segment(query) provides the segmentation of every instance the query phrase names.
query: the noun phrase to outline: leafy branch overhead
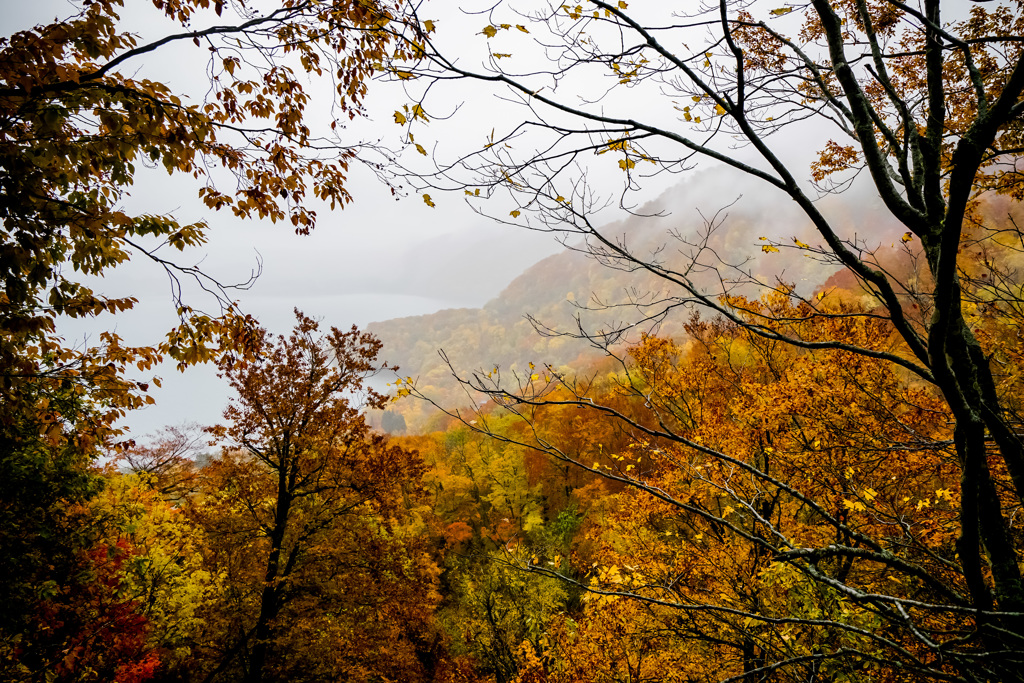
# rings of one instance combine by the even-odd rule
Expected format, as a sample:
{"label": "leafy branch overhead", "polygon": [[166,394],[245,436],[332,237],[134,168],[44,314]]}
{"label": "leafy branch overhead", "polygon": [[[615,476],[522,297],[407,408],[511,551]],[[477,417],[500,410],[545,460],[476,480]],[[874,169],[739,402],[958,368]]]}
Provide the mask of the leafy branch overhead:
{"label": "leafy branch overhead", "polygon": [[[16,33],[0,41],[0,168],[2,172],[3,239],[0,243],[0,278],[4,284],[0,312],[0,364],[4,368],[5,400],[14,400],[26,382],[44,376],[60,381],[99,384],[105,366],[117,369],[105,378],[112,413],[104,424],[145,400],[138,387],[122,378],[129,365],[145,370],[166,353],[183,366],[211,359],[219,348],[245,347],[248,321],[231,302],[231,289],[197,267],[178,263],[171,254],[203,246],[209,227],[205,220],[187,223],[172,215],[132,214],[123,207],[141,167],[154,167],[200,180],[199,198],[209,211],[229,211],[237,217],[286,221],[299,233],[308,233],[317,223],[313,200],[339,208],[351,200],[345,180],[361,149],[342,140],[344,120],[362,116],[368,80],[382,63],[408,53],[392,50],[388,26],[397,8],[369,3],[291,1],[264,13],[240,4],[191,0],[153,3],[157,18],[177,29],[145,42],[119,19],[119,1],[84,2],[74,17]],[[116,337],[104,338],[103,347],[81,353],[65,347],[54,331],[57,317],[90,317],[127,310],[137,303],[135,297],[106,298],[84,280],[101,275],[133,258],[148,260],[168,275],[181,323],[158,347],[122,349]],[[198,100],[142,75],[148,60],[193,52],[206,61],[209,80]],[[328,130],[313,130],[310,123],[311,84],[329,89],[335,121]],[[221,315],[207,317],[182,295],[182,281],[193,280],[220,304]]]}

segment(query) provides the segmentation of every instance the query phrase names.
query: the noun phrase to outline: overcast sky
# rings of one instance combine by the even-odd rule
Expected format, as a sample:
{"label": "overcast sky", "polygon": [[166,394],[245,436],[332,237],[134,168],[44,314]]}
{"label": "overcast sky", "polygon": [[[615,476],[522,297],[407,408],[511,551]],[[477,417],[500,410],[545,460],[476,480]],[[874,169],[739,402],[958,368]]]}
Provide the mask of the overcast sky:
{"label": "overcast sky", "polygon": [[[143,171],[128,203],[129,210],[173,214],[183,220],[207,219],[211,225],[210,242],[201,250],[184,256],[185,265],[201,262],[204,270],[225,282],[245,280],[260,260],[263,273],[250,290],[237,295],[244,309],[272,331],[285,332],[290,328],[294,306],[339,328],[454,307],[479,306],[494,296],[523,269],[560,248],[550,235],[498,225],[473,213],[458,194],[433,194],[438,208],[430,209],[416,195],[398,201],[368,172],[355,172],[349,185],[356,202],[341,212],[321,211],[319,227],[308,237],[294,236],[288,226],[237,220],[226,214],[210,214],[196,203],[196,184],[188,178],[169,178],[162,171]],[[151,264],[137,260],[109,275],[98,289],[108,296],[136,295],[141,302],[135,311],[89,324],[67,325],[68,338],[80,338],[112,324],[129,343],[154,344],[175,321],[166,276]],[[158,404],[127,419],[134,436],[189,419],[210,424],[218,419],[228,393],[211,368],[196,368],[182,375],[167,366],[159,370],[165,386],[155,394]],[[458,118],[434,124],[416,141],[434,142],[483,140],[493,126],[515,121],[515,113],[489,93],[481,95],[479,87],[453,89],[450,102],[465,104]],[[187,89],[202,81],[203,58],[160,51],[137,66],[142,75],[169,81],[174,87]],[[1,0],[0,24],[4,34],[67,14],[71,5],[60,0]],[[379,88],[369,102],[375,120],[360,125],[354,135],[396,136],[397,131],[391,114],[406,96],[394,87]],[[468,27],[487,24],[484,19],[453,14],[455,3],[436,3],[439,33],[449,30],[452,40],[466,40]],[[126,19],[135,21],[140,33],[158,34],[162,27],[150,23],[135,0],[127,0]],[[635,200],[653,199],[679,178],[665,177],[649,182]]]}

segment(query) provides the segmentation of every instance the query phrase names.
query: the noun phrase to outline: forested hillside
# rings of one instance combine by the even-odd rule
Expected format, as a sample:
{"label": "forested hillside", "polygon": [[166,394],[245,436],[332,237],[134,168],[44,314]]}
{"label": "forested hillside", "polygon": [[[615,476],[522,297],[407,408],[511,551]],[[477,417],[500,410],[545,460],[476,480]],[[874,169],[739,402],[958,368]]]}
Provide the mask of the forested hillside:
{"label": "forested hillside", "polygon": [[[469,400],[438,351],[442,351],[462,373],[483,368],[522,369],[530,362],[567,370],[594,362],[605,354],[589,340],[580,338],[580,328],[592,332],[625,329],[619,349],[648,331],[671,337],[682,336],[688,313],[678,310],[668,316],[654,315],[669,288],[662,277],[627,264],[615,264],[586,253],[586,245],[577,239],[564,252],[545,258],[522,273],[495,298],[480,308],[447,309],[433,314],[372,323],[366,328],[384,342],[388,361],[399,366],[403,377],[412,376],[423,392],[445,406],[462,406]],[[623,240],[635,254],[654,256],[667,266],[686,265],[698,253],[706,265],[690,272],[696,286],[712,294],[721,287],[719,276],[734,280],[733,290],[757,295],[759,287],[744,281],[756,278],[769,286],[779,281],[793,285],[804,295],[814,292],[838,268],[793,248],[767,254],[762,251],[762,235],[795,247],[794,239],[816,243],[809,224],[792,205],[769,199],[753,182],[720,170],[685,180],[653,202],[638,209],[635,216],[603,226],[599,231],[613,240]],[[887,261],[900,251],[902,230],[875,198],[858,188],[844,194],[824,197],[820,205],[868,251]],[[424,403],[402,402],[389,409],[403,414],[410,429],[422,429],[437,412]],[[729,262],[738,267],[734,272],[712,268],[715,254],[729,254]]]}

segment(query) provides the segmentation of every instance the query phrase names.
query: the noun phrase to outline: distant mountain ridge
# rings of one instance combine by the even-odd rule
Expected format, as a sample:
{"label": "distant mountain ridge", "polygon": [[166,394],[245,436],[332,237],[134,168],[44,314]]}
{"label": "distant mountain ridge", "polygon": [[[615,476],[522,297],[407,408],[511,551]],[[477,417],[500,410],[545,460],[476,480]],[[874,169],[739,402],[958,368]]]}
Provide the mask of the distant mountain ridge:
{"label": "distant mountain ridge", "polygon": [[[421,391],[452,408],[469,402],[438,353],[442,349],[461,376],[479,369],[515,370],[528,364],[583,367],[600,354],[584,340],[539,334],[526,315],[559,332],[577,332],[579,323],[589,332],[631,323],[642,317],[636,308],[625,304],[632,299],[672,294],[664,281],[648,273],[612,269],[580,251],[580,244],[538,261],[517,277],[496,297],[480,308],[461,308],[373,323],[366,328],[384,341],[384,357],[401,368],[401,375],[413,377]],[[809,293],[835,272],[793,250],[763,254],[761,237],[784,239],[797,237],[814,245],[821,241],[792,202],[775,202],[753,183],[726,173],[709,172],[679,185],[633,215],[602,227],[602,235],[625,241],[636,255],[657,257],[668,264],[685,264],[688,247],[678,239],[695,242],[706,227],[705,219],[730,203],[709,243],[719,257],[734,264],[745,263],[758,276],[795,283],[800,291]],[[821,204],[848,233],[886,240],[900,231],[874,201],[853,192],[824,199]],[[423,429],[432,413],[423,402],[401,401],[393,408],[404,415],[413,430]],[[688,314],[678,310],[657,327],[661,334],[677,336]],[[713,271],[694,274],[694,279],[713,292],[720,285]],[[667,217],[644,217],[665,212]]]}

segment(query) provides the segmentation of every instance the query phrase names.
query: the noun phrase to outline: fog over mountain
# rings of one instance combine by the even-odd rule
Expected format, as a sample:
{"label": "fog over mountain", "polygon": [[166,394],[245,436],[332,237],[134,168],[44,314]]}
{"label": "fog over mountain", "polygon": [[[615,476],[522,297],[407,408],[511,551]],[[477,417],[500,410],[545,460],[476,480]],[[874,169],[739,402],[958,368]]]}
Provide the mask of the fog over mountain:
{"label": "fog over mountain", "polygon": [[[531,363],[565,369],[597,357],[600,353],[586,340],[560,334],[627,328],[658,310],[642,304],[682,294],[678,287],[646,272],[618,269],[593,257],[580,237],[569,237],[565,241],[567,248],[528,267],[497,296],[478,308],[452,308],[429,314],[374,322],[367,328],[385,342],[385,358],[401,367],[401,375],[414,377],[422,391],[450,408],[467,401],[438,352],[443,351],[461,376],[477,369],[517,370]],[[770,254],[760,250],[765,238],[793,244],[793,237],[813,246],[821,241],[794,203],[777,199],[762,184],[723,168],[692,175],[631,216],[600,228],[606,238],[626,245],[639,259],[653,259],[681,271],[691,263],[695,245],[713,228],[699,259],[704,266],[729,264],[766,283],[784,282],[796,286],[797,292],[808,296],[836,271],[793,248]],[[855,187],[844,193],[821,198],[821,210],[835,222],[844,238],[861,242],[867,248],[892,249],[903,229],[886,216],[879,200]],[[631,329],[625,340],[634,340],[645,330],[678,337],[690,313],[679,307],[666,316]],[[724,280],[734,280],[740,272],[723,266],[717,269],[701,268],[691,271],[692,279],[710,295],[720,294]],[[423,426],[432,410],[421,402],[403,401],[394,408],[407,416],[413,426]],[[486,270],[501,262],[497,252],[493,261],[465,264],[479,281],[494,282]],[[549,329],[542,335],[529,317]],[[756,296],[756,289],[748,286],[741,291]]]}

